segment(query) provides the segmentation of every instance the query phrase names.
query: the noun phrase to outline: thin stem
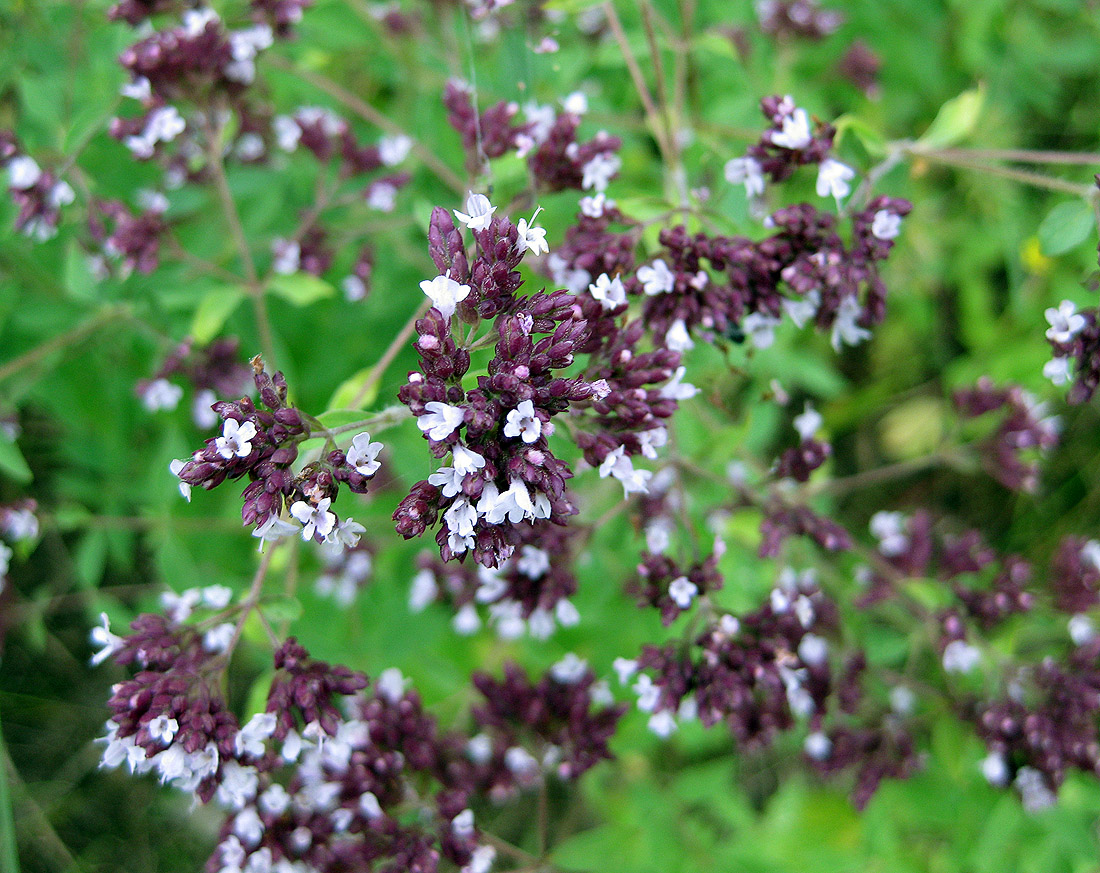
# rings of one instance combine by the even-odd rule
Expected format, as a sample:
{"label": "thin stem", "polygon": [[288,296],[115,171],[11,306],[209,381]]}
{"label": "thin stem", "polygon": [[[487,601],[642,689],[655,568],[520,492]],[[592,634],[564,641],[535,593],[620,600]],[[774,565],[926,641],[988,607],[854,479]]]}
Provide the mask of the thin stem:
{"label": "thin stem", "polygon": [[130,317],[131,313],[127,306],[117,306],[106,310],[64,333],[54,337],[6,363],[0,366],[0,381],[7,379],[24,369],[37,363],[51,354],[65,350],[79,343],[106,325],[116,320]]}
{"label": "thin stem", "polygon": [[466,187],[460,177],[437,157],[430,149],[389,118],[354,94],[326,77],[309,70],[298,68],[285,59],[272,55],[267,58],[268,62],[279,69],[292,73],[342,103],[365,120],[393,135],[407,136],[413,142],[412,151],[428,168],[432,170],[439,180],[460,195],[465,193]]}
{"label": "thin stem", "polygon": [[208,166],[211,170],[220,203],[245,271],[247,288],[252,300],[254,316],[263,354],[269,366],[274,367],[275,356],[272,330],[263,288],[241,221],[240,214],[228,183],[223,160],[221,139],[225,128],[217,129],[208,120],[206,125]]}
{"label": "thin stem", "polygon": [[1093,186],[1083,185],[1025,170],[991,164],[985,164],[975,160],[961,158],[942,151],[926,150],[910,145],[904,149],[911,155],[963,169],[972,170],[1006,178],[1035,187],[1085,197],[1090,195]]}
{"label": "thin stem", "polygon": [[525,864],[532,865],[537,864],[539,859],[520,848],[490,833],[483,831],[479,833],[479,837],[499,851]]}
{"label": "thin stem", "polygon": [[411,410],[402,404],[396,404],[389,407],[372,417],[326,430],[325,435],[332,437],[355,430],[369,429],[380,432],[398,424],[412,416]]}
{"label": "thin stem", "polygon": [[1006,161],[1024,163],[1063,165],[1100,165],[1100,154],[1043,150],[1011,149],[976,149],[946,148],[936,150],[937,154],[951,158],[984,161]]}
{"label": "thin stem", "polygon": [[393,339],[378,361],[350,404],[350,408],[358,408],[376,384],[380,381],[388,367],[403,348],[414,331],[416,322],[431,306],[431,300],[424,300]]}
{"label": "thin stem", "polygon": [[279,547],[279,543],[272,543],[262,558],[254,576],[245,600],[242,604],[240,616],[234,629],[233,635],[223,655],[224,660],[227,666],[241,637],[246,620],[258,603],[265,578],[269,569],[273,556]]}

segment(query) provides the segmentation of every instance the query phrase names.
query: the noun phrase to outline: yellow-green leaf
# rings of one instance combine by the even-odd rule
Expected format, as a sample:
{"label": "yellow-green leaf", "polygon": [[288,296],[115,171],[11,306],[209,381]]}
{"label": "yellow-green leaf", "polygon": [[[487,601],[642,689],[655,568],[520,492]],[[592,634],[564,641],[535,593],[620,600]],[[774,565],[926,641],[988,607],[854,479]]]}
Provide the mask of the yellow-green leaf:
{"label": "yellow-green leaf", "polygon": [[293,274],[275,276],[271,281],[268,287],[269,292],[286,300],[294,306],[305,307],[319,300],[331,297],[335,294],[335,288],[329,283],[320,278],[307,273],[298,272]]}
{"label": "yellow-green leaf", "polygon": [[985,85],[979,84],[976,88],[968,90],[943,104],[933,122],[917,142],[918,146],[927,149],[940,149],[954,145],[963,140],[972,133],[978,123],[985,100]]}
{"label": "yellow-green leaf", "polygon": [[190,333],[199,344],[208,343],[218,335],[225,323],[246,296],[245,290],[237,286],[222,286],[209,290],[201,300],[193,318]]}

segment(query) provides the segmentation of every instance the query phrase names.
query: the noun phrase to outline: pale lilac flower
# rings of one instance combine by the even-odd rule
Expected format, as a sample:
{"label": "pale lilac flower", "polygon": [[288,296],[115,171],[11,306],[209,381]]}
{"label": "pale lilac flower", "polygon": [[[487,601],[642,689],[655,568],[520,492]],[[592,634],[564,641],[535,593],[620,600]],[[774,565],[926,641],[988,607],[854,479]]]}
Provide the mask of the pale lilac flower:
{"label": "pale lilac flower", "polygon": [[533,580],[540,579],[550,568],[550,561],[548,553],[544,550],[529,544],[522,546],[520,556],[516,563],[517,570],[522,574]]}
{"label": "pale lilac flower", "polygon": [[1100,541],[1094,540],[1088,540],[1081,548],[1079,552],[1081,560],[1089,564],[1095,570],[1100,572]]}
{"label": "pale lilac flower", "polygon": [[624,446],[620,446],[608,454],[600,466],[599,471],[600,478],[615,477],[624,487],[624,497],[634,493],[648,493],[648,481],[652,476],[651,471],[641,470],[634,470],[632,459],[624,454]]}
{"label": "pale lilac flower", "polygon": [[801,298],[783,298],[782,305],[784,310],[799,330],[815,316],[820,304],[820,292],[814,289]]}
{"label": "pale lilac flower", "polygon": [[265,741],[272,736],[277,726],[278,719],[277,714],[270,712],[256,714],[241,728],[234,739],[235,752],[240,756],[258,758],[263,756],[266,750]]}
{"label": "pale lilac flower", "polygon": [[216,438],[215,444],[219,455],[227,460],[236,457],[247,457],[252,451],[251,440],[256,436],[257,432],[255,425],[249,420],[242,423],[230,418],[225,420],[222,435]]}
{"label": "pale lilac flower", "polygon": [[780,319],[766,314],[754,312],[746,315],[741,324],[742,329],[755,348],[765,349],[774,344],[776,327],[781,323]]}
{"label": "pale lilac flower", "polygon": [[183,389],[163,378],[155,380],[147,386],[142,394],[142,402],[148,412],[155,412],[161,410],[174,410],[182,397]]}
{"label": "pale lilac flower", "polygon": [[981,655],[979,650],[964,640],[957,639],[952,641],[945,647],[942,657],[943,668],[946,672],[963,674],[971,672],[981,660]]}
{"label": "pale lilac flower", "polygon": [[678,727],[673,713],[667,710],[663,710],[652,715],[648,721],[647,725],[649,730],[662,739],[666,738],[676,731]]}
{"label": "pale lilac flower", "polygon": [[529,250],[536,256],[545,253],[549,253],[549,247],[546,241],[546,230],[533,224],[542,207],[538,207],[533,215],[530,224],[526,219],[520,218],[516,226],[518,235],[517,244],[517,250]]}
{"label": "pale lilac flower", "polygon": [[420,286],[444,319],[450,318],[456,308],[458,303],[466,299],[470,292],[470,286],[459,283],[449,277],[440,275],[431,280],[420,281]]}
{"label": "pale lilac flower", "polygon": [[346,457],[348,463],[364,476],[372,476],[380,467],[380,462],[376,459],[383,447],[383,443],[370,441],[370,436],[368,432],[362,432],[354,437]]}
{"label": "pale lilac flower", "polygon": [[453,406],[437,401],[429,401],[425,406],[426,412],[417,418],[417,426],[432,440],[439,441],[447,438],[463,423],[465,413],[462,408]]}
{"label": "pale lilac flower", "polygon": [[254,529],[252,535],[260,540],[258,550],[262,551],[266,543],[280,540],[298,533],[299,527],[291,522],[283,519],[277,514],[272,514],[261,524]]}
{"label": "pale lilac flower", "polygon": [[579,90],[568,95],[561,100],[563,110],[567,113],[575,115],[584,115],[588,110],[588,101],[586,95]]}
{"label": "pale lilac flower", "polygon": [[901,217],[895,213],[884,209],[876,212],[872,221],[871,232],[877,238],[883,240],[890,240],[896,238],[900,231]]}
{"label": "pale lilac flower", "polygon": [[563,684],[574,684],[583,678],[587,670],[587,661],[578,657],[575,653],[569,652],[559,661],[552,665],[549,672],[555,680]]}
{"label": "pale lilac flower", "polygon": [[668,592],[670,597],[677,605],[680,609],[685,610],[690,607],[691,603],[698,592],[699,588],[685,576],[679,576],[670,583]]}
{"label": "pale lilac flower", "polygon": [[760,162],[751,157],[743,157],[733,159],[727,162],[724,169],[725,178],[732,184],[740,184],[744,185],[747,196],[751,198],[762,195],[765,187],[765,180]]}
{"label": "pale lilac flower", "polygon": [[582,188],[586,190],[592,189],[598,192],[605,191],[611,179],[621,168],[621,159],[613,153],[605,152],[597,155],[582,167]]}
{"label": "pale lilac flower", "polygon": [[1002,754],[995,752],[991,752],[981,761],[980,768],[984,777],[991,786],[998,787],[1003,787],[1008,784],[1010,774],[1008,766]]}
{"label": "pale lilac flower", "polygon": [[629,680],[637,671],[638,665],[636,660],[617,657],[613,662],[612,666],[617,675],[618,679],[620,685],[625,685]]}
{"label": "pale lilac flower", "polygon": [[443,497],[448,498],[456,496],[461,490],[465,475],[452,466],[446,466],[440,468],[428,477],[429,484],[441,488]]}
{"label": "pale lilac flower", "polygon": [[668,440],[668,432],[666,428],[661,426],[637,433],[637,438],[641,448],[641,452],[644,457],[654,460],[658,457],[657,449],[667,444]]}
{"label": "pale lilac flower", "polygon": [[[169,463],[169,469],[172,474],[177,477],[187,462],[175,459]],[[190,503],[192,486],[188,483],[181,480],[179,483],[179,490],[181,495]]]}
{"label": "pale lilac flower", "polygon": [[350,274],[342,278],[341,285],[346,300],[350,302],[356,302],[364,299],[367,295],[367,285],[358,275]]}
{"label": "pale lilac flower", "polygon": [[683,319],[676,319],[669,327],[665,335],[665,344],[670,350],[683,352],[694,348],[694,343],[690,336]]}
{"label": "pale lilac flower", "polygon": [[838,202],[849,194],[851,190],[849,183],[855,176],[855,171],[850,167],[832,158],[828,158],[820,164],[816,187],[817,196],[833,196]]}
{"label": "pale lilac flower", "polygon": [[413,612],[420,612],[436,599],[438,592],[438,585],[434,573],[426,568],[419,571],[414,578],[410,589],[409,600],[409,609]]}
{"label": "pale lilac flower", "polygon": [[1086,319],[1076,311],[1076,306],[1072,301],[1063,300],[1057,308],[1048,308],[1045,312],[1045,316],[1051,326],[1046,332],[1047,339],[1058,343],[1067,343],[1085,327]]}
{"label": "pale lilac flower", "polygon": [[93,627],[89,636],[92,644],[101,647],[99,651],[94,654],[90,660],[91,666],[97,666],[111,656],[123,646],[123,639],[110,632],[109,620],[105,612],[100,615],[102,626]]}
{"label": "pale lilac flower", "polygon": [[506,517],[513,524],[520,522],[526,517],[535,515],[535,507],[532,502],[530,493],[522,480],[512,478],[508,490],[494,494],[498,490],[490,484],[486,486],[477,507],[478,514],[484,514],[487,523],[494,525],[501,524]]}
{"label": "pale lilac flower", "polygon": [[406,135],[395,135],[382,138],[378,143],[379,155],[382,163],[388,166],[394,166],[402,162],[410,152],[413,145],[412,139]]}
{"label": "pale lilac flower", "polygon": [[309,540],[317,534],[323,537],[327,537],[333,529],[336,523],[336,515],[328,511],[331,502],[331,498],[321,498],[315,506],[303,501],[296,501],[290,508],[291,515],[303,525],[302,536],[303,540]]}
{"label": "pale lilac flower", "polygon": [[390,182],[380,181],[371,185],[367,191],[366,200],[368,206],[386,214],[391,212],[395,209],[398,188]]}
{"label": "pale lilac flower", "polygon": [[770,141],[774,145],[793,150],[802,149],[809,145],[812,140],[809,117],[804,109],[796,108],[793,112],[785,116],[782,122],[781,132],[770,132]]}
{"label": "pale lilac flower", "polygon": [[350,518],[345,518],[338,523],[326,537],[325,541],[326,545],[334,546],[339,550],[346,548],[352,548],[359,543],[361,535],[366,531],[364,526]]}
{"label": "pale lilac flower", "polygon": [[457,219],[473,231],[487,229],[491,222],[493,213],[496,211],[496,207],[492,206],[488,198],[482,194],[476,194],[470,191],[465,206],[467,213],[462,213],[457,210],[453,211]]}
{"label": "pale lilac flower", "polygon": [[664,260],[656,259],[652,264],[640,267],[637,272],[637,278],[643,285],[644,294],[651,296],[658,294],[671,292],[675,285],[675,277]]}
{"label": "pale lilac flower", "polygon": [[225,622],[214,626],[203,634],[203,646],[204,650],[213,654],[218,654],[226,652],[236,632],[235,624],[231,622]]}
{"label": "pale lilac flower", "polygon": [[811,759],[817,761],[825,761],[829,756],[832,749],[832,742],[824,733],[818,732],[813,732],[806,737],[803,748],[806,755]]}
{"label": "pale lilac flower", "polygon": [[857,320],[862,316],[862,310],[857,299],[853,297],[845,297],[836,311],[836,319],[832,328],[831,343],[835,351],[839,352],[842,344],[857,345],[871,337],[870,331],[858,325]]}
{"label": "pale lilac flower", "polygon": [[614,209],[616,205],[614,201],[607,198],[605,192],[600,192],[592,196],[586,196],[582,198],[579,203],[580,209],[583,215],[592,218],[599,218],[603,216],[605,212]]}
{"label": "pale lilac flower", "polygon": [[622,305],[626,300],[626,293],[621,279],[617,276],[613,279],[606,273],[601,273],[594,283],[588,285],[588,290],[592,297],[600,303],[603,309],[610,310]]}
{"label": "pale lilac flower", "polygon": [[1095,638],[1096,632],[1092,622],[1088,616],[1081,614],[1076,614],[1069,619],[1068,624],[1068,629],[1069,635],[1074,644],[1078,646],[1085,645]]}
{"label": "pale lilac flower", "polygon": [[885,557],[895,557],[905,552],[909,547],[910,541],[905,532],[905,517],[899,512],[878,511],[870,520],[870,531],[875,538],[879,540],[879,550]]}
{"label": "pale lilac flower", "polygon": [[283,115],[279,115],[272,120],[272,128],[279,148],[288,152],[292,152],[297,148],[301,135],[301,128],[293,118]]}
{"label": "pale lilac flower", "polygon": [[536,414],[531,400],[524,400],[519,403],[517,407],[507,413],[503,434],[507,437],[522,437],[523,442],[530,444],[538,439],[542,431],[542,422]]}
{"label": "pale lilac flower", "polygon": [[661,398],[668,399],[683,400],[692,398],[698,393],[698,389],[693,385],[682,381],[686,373],[686,366],[681,366],[677,368],[669,382],[660,389],[659,394]]}
{"label": "pale lilac flower", "polygon": [[1070,358],[1062,357],[1056,357],[1047,362],[1044,366],[1042,372],[1044,377],[1050,380],[1054,385],[1059,386],[1065,385],[1071,380],[1072,374],[1071,368],[1073,363]]}
{"label": "pale lilac flower", "polygon": [[16,190],[26,190],[35,186],[41,177],[42,172],[36,161],[28,155],[21,155],[12,159],[8,164],[9,186]]}
{"label": "pale lilac flower", "polygon": [[452,626],[456,632],[463,636],[467,636],[471,635],[479,630],[481,626],[481,620],[473,603],[469,603],[462,607],[452,620]]}
{"label": "pale lilac flower", "polygon": [[275,256],[272,266],[273,272],[282,275],[290,275],[296,273],[299,269],[301,252],[299,243],[281,238],[276,238],[272,243],[272,251]]}
{"label": "pale lilac flower", "polygon": [[795,418],[793,422],[795,428],[798,432],[802,441],[806,442],[812,439],[823,423],[823,417],[815,410],[811,404],[807,401],[804,408],[804,412]]}

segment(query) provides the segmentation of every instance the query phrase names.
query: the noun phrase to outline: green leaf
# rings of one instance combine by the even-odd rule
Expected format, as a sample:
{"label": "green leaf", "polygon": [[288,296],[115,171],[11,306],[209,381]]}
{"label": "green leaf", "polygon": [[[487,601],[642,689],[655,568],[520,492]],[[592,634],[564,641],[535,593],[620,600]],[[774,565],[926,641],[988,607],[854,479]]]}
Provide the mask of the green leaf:
{"label": "green leaf", "polygon": [[190,333],[199,344],[206,344],[216,337],[228,319],[235,311],[246,296],[245,290],[238,286],[220,286],[207,292],[200,302],[193,318]]}
{"label": "green leaf", "polygon": [[89,268],[88,259],[75,240],[71,240],[66,249],[64,265],[63,282],[67,295],[75,300],[90,301],[96,298],[97,281]]}
{"label": "green leaf", "polygon": [[9,757],[3,738],[0,732],[0,781],[0,868],[11,873],[19,873],[19,866],[12,808],[12,802],[7,775],[7,761]]}
{"label": "green leaf", "polygon": [[283,298],[293,305],[299,307],[305,307],[319,300],[334,296],[335,288],[329,283],[317,277],[307,273],[298,272],[293,274],[275,276],[271,281],[268,287],[269,292]]}
{"label": "green leaf", "polygon": [[1095,214],[1089,203],[1082,198],[1060,203],[1049,212],[1038,229],[1038,236],[1042,253],[1048,256],[1060,255],[1079,245],[1088,238],[1094,228],[1096,219]]}
{"label": "green leaf", "polygon": [[303,610],[302,604],[297,598],[290,596],[279,596],[269,600],[265,600],[262,605],[263,615],[271,622],[292,622],[301,617]]}
{"label": "green leaf", "polygon": [[17,444],[9,441],[5,438],[0,437],[0,472],[20,484],[28,484],[34,477]]}
{"label": "green leaf", "polygon": [[881,133],[864,120],[850,114],[846,114],[835,120],[834,125],[837,131],[836,140],[838,146],[846,134],[850,132],[857,137],[869,154],[875,157],[883,157],[887,151],[886,140]]}
{"label": "green leaf", "polygon": [[[327,405],[329,411],[350,409],[354,406],[361,408],[369,407],[377,397],[381,380],[376,380],[367,392],[361,396],[362,389],[374,371],[374,366],[360,369],[337,387]],[[329,424],[322,415],[321,420],[327,425]]]}
{"label": "green leaf", "polygon": [[918,146],[928,149],[940,149],[954,145],[966,138],[975,129],[985,102],[985,86],[981,84],[977,87],[964,92],[943,104],[933,122],[917,142]]}

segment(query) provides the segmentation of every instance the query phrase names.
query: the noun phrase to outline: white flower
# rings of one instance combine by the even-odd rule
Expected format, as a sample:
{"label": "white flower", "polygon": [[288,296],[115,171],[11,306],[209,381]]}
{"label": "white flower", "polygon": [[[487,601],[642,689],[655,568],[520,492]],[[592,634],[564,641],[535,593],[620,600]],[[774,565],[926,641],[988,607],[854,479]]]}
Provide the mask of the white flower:
{"label": "white flower", "polygon": [[399,702],[404,695],[405,689],[408,681],[398,668],[389,668],[382,671],[375,683],[376,692],[391,703],[395,704]]}
{"label": "white flower", "polygon": [[488,198],[482,194],[476,194],[470,191],[465,206],[467,213],[462,213],[457,210],[453,211],[457,219],[473,231],[487,229],[491,222],[493,213],[496,211],[496,207],[492,206]]}
{"label": "white flower", "polygon": [[[493,525],[501,524],[506,518],[514,524],[529,516],[534,516],[535,508],[526,485],[520,479],[512,478],[510,482],[509,489],[493,496],[488,485],[484,490],[482,497],[478,504],[477,511],[484,514],[487,522]],[[498,491],[494,486],[493,491]]]}
{"label": "white flower", "polygon": [[456,632],[463,636],[467,636],[471,635],[481,628],[481,620],[476,609],[472,603],[468,603],[456,614],[452,620],[452,626]]}
{"label": "white flower", "polygon": [[542,433],[542,421],[536,414],[531,400],[524,400],[519,403],[516,408],[508,412],[503,432],[505,437],[522,437],[523,442],[529,444],[535,442]]}
{"label": "white flower", "polygon": [[971,672],[981,660],[981,655],[979,650],[964,640],[958,639],[952,641],[946,646],[942,656],[943,667],[946,672],[963,674]]}
{"label": "white flower", "polygon": [[682,381],[686,373],[686,366],[681,366],[676,369],[673,376],[666,385],[661,388],[659,392],[660,397],[667,399],[683,400],[692,398],[698,393],[698,389],[693,385]]}
{"label": "white flower", "polygon": [[438,586],[434,573],[426,568],[419,571],[413,579],[409,597],[409,607],[412,612],[420,612],[435,599],[438,593]]}
{"label": "white flower", "polygon": [[290,275],[296,273],[300,266],[300,246],[297,242],[277,237],[271,244],[272,251],[275,256],[272,265],[273,272],[282,275]]}
{"label": "white flower", "polygon": [[385,166],[393,166],[402,162],[408,155],[413,145],[412,139],[406,135],[395,135],[382,138],[378,144],[380,159]]}
{"label": "white flower", "polygon": [[1094,540],[1088,540],[1081,548],[1079,553],[1082,560],[1089,564],[1095,570],[1100,572],[1100,541]]}
{"label": "white flower", "polygon": [[819,666],[825,663],[828,653],[828,645],[825,639],[814,634],[806,634],[800,642],[797,652],[803,663],[809,666]]}
{"label": "white flower", "polygon": [[464,417],[464,409],[436,401],[430,401],[425,404],[426,412],[417,418],[417,425],[431,440],[438,441],[446,439],[462,424]]}
{"label": "white flower", "polygon": [[203,634],[203,647],[205,651],[215,654],[227,651],[236,631],[234,623],[226,622],[214,626]]}
{"label": "white flower", "polygon": [[765,187],[765,180],[760,163],[752,157],[742,157],[733,159],[727,162],[724,169],[725,177],[730,184],[743,184],[748,197],[756,197],[762,195]]}
{"label": "white flower", "polygon": [[337,552],[341,551],[345,548],[352,548],[358,544],[361,536],[365,531],[365,527],[351,518],[345,518],[336,525],[325,538],[325,546],[334,547]]}
{"label": "white flower", "polygon": [[277,514],[272,514],[261,524],[254,529],[252,535],[260,540],[259,550],[262,551],[265,544],[269,542],[274,542],[297,533],[299,529],[297,525],[283,519]]}
{"label": "white flower", "polygon": [[354,437],[346,457],[347,462],[361,474],[365,476],[372,476],[380,467],[380,463],[377,459],[378,455],[383,448],[383,444],[379,442],[371,442],[369,432],[363,432]]}
{"label": "white flower", "polygon": [[832,158],[828,158],[820,164],[816,187],[817,196],[833,196],[838,202],[849,194],[851,190],[849,183],[855,176],[855,171],[850,167]]}
{"label": "white flower", "polygon": [[910,541],[905,532],[905,516],[899,512],[878,511],[870,520],[870,531],[875,538],[879,540],[879,550],[885,557],[895,557],[905,552],[909,547]]}
{"label": "white flower", "polygon": [[290,508],[291,515],[303,525],[302,538],[307,541],[317,534],[326,538],[331,532],[336,522],[336,515],[328,511],[331,502],[331,498],[321,498],[315,506],[303,501],[296,501]]}
{"label": "white flower", "polygon": [[814,289],[801,298],[783,298],[782,305],[784,310],[798,328],[802,328],[808,321],[814,317],[820,304],[820,292]]}
{"label": "white flower", "polygon": [[1014,782],[1015,787],[1019,791],[1023,808],[1030,813],[1038,812],[1053,806],[1057,801],[1057,797],[1049,788],[1042,773],[1038,770],[1029,766],[1025,766],[1018,769]]}
{"label": "white flower", "polygon": [[450,531],[461,537],[467,537],[472,535],[478,518],[478,512],[468,500],[463,497],[454,501],[444,514],[444,521]]}
{"label": "white flower", "polygon": [[265,741],[272,736],[277,725],[277,715],[269,712],[255,714],[240,730],[234,740],[235,750],[239,756],[259,758],[265,753]]}
{"label": "white flower", "polygon": [[381,212],[388,213],[393,211],[395,207],[398,189],[395,185],[384,180],[379,180],[369,186],[366,196],[366,201],[368,206]]}
{"label": "white flower", "polygon": [[533,224],[542,207],[538,207],[533,215],[530,223],[524,218],[519,219],[516,227],[518,235],[517,244],[517,251],[529,250],[536,256],[549,252],[549,247],[546,241],[546,230]]}
{"label": "white flower", "polygon": [[[186,464],[185,461],[174,459],[169,463],[169,469],[172,474],[178,478],[180,472]],[[191,499],[191,492],[192,486],[186,482],[180,481],[179,488],[181,494],[189,503]]]}
{"label": "white flower", "polygon": [[980,768],[984,777],[990,785],[997,787],[1004,787],[1008,782],[1010,773],[1007,764],[1003,756],[997,752],[991,752],[981,761]]}
{"label": "white flower", "polygon": [[538,769],[538,761],[524,748],[517,746],[513,746],[506,750],[504,757],[505,766],[514,773],[519,774],[523,774],[530,773]]}
{"label": "white flower", "polygon": [[225,420],[222,435],[216,438],[215,443],[218,454],[225,459],[231,459],[235,457],[247,457],[252,451],[251,440],[257,435],[257,429],[251,421],[239,422],[231,418]]}
{"label": "white flower", "polygon": [[558,602],[555,608],[555,614],[558,621],[563,627],[572,627],[577,625],[580,620],[580,613],[571,601],[564,599]]}
{"label": "white flower", "polygon": [[42,172],[36,161],[28,155],[21,155],[12,159],[8,164],[9,182],[10,187],[17,190],[26,190],[35,186],[41,177]]}
{"label": "white flower", "polygon": [[657,294],[670,292],[674,289],[675,277],[663,259],[656,259],[652,264],[640,267],[637,272],[637,279],[643,283],[644,294],[652,296]]}
{"label": "white flower", "polygon": [[1085,327],[1086,323],[1085,317],[1077,313],[1075,304],[1068,300],[1063,300],[1057,308],[1048,308],[1045,312],[1045,316],[1051,326],[1046,332],[1047,339],[1058,343],[1067,343]]}
{"label": "white flower", "polygon": [[624,489],[624,497],[634,493],[648,493],[648,481],[652,476],[651,471],[641,470],[635,470],[631,458],[625,455],[624,446],[620,446],[606,456],[599,469],[599,474],[602,479],[612,476],[621,482]]}
{"label": "white flower", "polygon": [[804,412],[795,418],[793,423],[795,428],[798,432],[802,441],[806,442],[812,439],[823,423],[823,417],[815,410],[811,404],[807,401],[804,408]]}
{"label": "white flower", "polygon": [[637,672],[638,665],[636,660],[619,657],[613,661],[613,668],[617,675],[618,679],[620,685],[625,685],[633,675]]}
{"label": "white flower", "polygon": [[124,83],[120,88],[120,96],[143,101],[149,100],[151,96],[151,84],[146,77],[139,77],[130,82]]}
{"label": "white flower", "polygon": [[842,344],[856,345],[871,337],[871,332],[856,323],[862,313],[862,308],[855,297],[845,297],[836,311],[836,319],[832,327],[831,344],[835,351],[839,352]]}
{"label": "white flower", "polygon": [[562,684],[575,684],[583,678],[587,670],[587,661],[580,658],[574,653],[567,653],[562,659],[551,667],[549,672],[556,681]]}
{"label": "white flower", "polygon": [[766,314],[753,312],[745,316],[740,326],[755,348],[762,349],[768,348],[774,343],[776,327],[781,323],[780,319]]}
{"label": "white flower", "polygon": [[544,550],[532,545],[527,544],[522,547],[520,555],[516,563],[517,570],[522,574],[533,580],[537,580],[547,573],[550,568],[549,554]]}
{"label": "white flower", "polygon": [[108,618],[105,612],[100,615],[102,626],[93,628],[89,635],[92,645],[101,647],[100,651],[96,652],[89,661],[92,666],[97,666],[111,656],[123,646],[123,640],[111,632]]}
{"label": "white flower", "polygon": [[341,285],[346,300],[350,302],[354,302],[362,300],[367,296],[367,287],[365,282],[358,275],[350,274],[342,278]]}
{"label": "white flower", "polygon": [[526,122],[530,126],[529,134],[532,139],[532,144],[541,144],[549,134],[555,122],[556,116],[553,106],[549,105],[541,105],[532,101],[524,105],[523,110]]}
{"label": "white flower", "polygon": [[904,716],[911,714],[916,702],[916,697],[912,690],[908,687],[903,685],[899,685],[892,688],[889,695],[890,704],[893,712],[899,715]]}
{"label": "white flower", "polygon": [[581,198],[579,204],[582,214],[591,218],[599,218],[603,216],[605,211],[609,211],[615,208],[615,201],[608,199],[605,193],[600,192],[592,196],[588,196]]}
{"label": "white flower", "polygon": [[203,430],[207,430],[215,426],[219,420],[217,414],[213,411],[212,406],[218,400],[216,395],[211,389],[202,389],[196,393],[192,405],[192,419],[197,427]]}
{"label": "white flower", "polygon": [[592,297],[599,302],[604,310],[611,310],[626,302],[626,293],[621,279],[617,276],[613,279],[606,273],[601,273],[594,283],[588,285],[588,290]]}
{"label": "white flower", "polygon": [[430,280],[421,281],[420,286],[444,319],[450,318],[459,303],[467,298],[471,290],[469,285],[461,284],[447,276],[442,275]]}
{"label": "white flower", "polygon": [[900,230],[901,216],[886,209],[876,211],[872,221],[871,230],[872,235],[881,240],[890,240],[896,238],[899,234]]}
{"label": "white flower", "polygon": [[582,188],[586,190],[592,189],[598,192],[605,191],[611,179],[621,168],[621,160],[616,154],[605,152],[597,155],[582,167]]}
{"label": "white flower", "polygon": [[485,460],[483,456],[478,453],[471,450],[460,444],[456,444],[453,448],[453,462],[455,470],[463,475],[475,472],[485,467]]}
{"label": "white flower", "polygon": [[1095,629],[1090,619],[1086,615],[1080,614],[1076,614],[1069,619],[1068,626],[1069,636],[1076,646],[1082,646],[1090,642],[1096,635]]}
{"label": "white flower", "polygon": [[674,351],[686,351],[692,349],[695,345],[689,334],[683,319],[677,319],[670,326],[666,332],[665,337],[665,345],[670,349]]}
{"label": "white flower", "polygon": [[1044,365],[1042,372],[1044,377],[1050,380],[1054,385],[1059,386],[1067,384],[1071,378],[1071,359],[1066,357],[1055,357]]}
{"label": "white flower", "polygon": [[649,430],[643,431],[637,434],[637,438],[640,445],[643,456],[650,459],[657,459],[657,449],[667,444],[668,438],[668,433],[665,427],[658,426]]}
{"label": "white flower", "polygon": [[291,116],[279,115],[273,119],[272,126],[278,146],[284,151],[291,152],[297,148],[301,134],[301,127]]}
{"label": "white flower", "polygon": [[161,410],[174,410],[182,397],[183,389],[163,378],[155,380],[147,386],[142,395],[142,402],[148,412],[155,412]]}
{"label": "white flower", "polygon": [[568,95],[562,99],[561,103],[563,110],[567,113],[575,115],[584,115],[588,110],[588,101],[586,95],[579,90]]}
{"label": "white flower", "polygon": [[[7,573],[10,565],[10,560],[13,554],[12,549],[0,542],[0,577],[2,577]],[[0,578],[0,590],[2,590],[4,580]]]}
{"label": "white flower", "polygon": [[151,720],[146,726],[146,728],[151,738],[159,742],[166,747],[170,745],[179,728],[177,720],[163,714]]}
{"label": "white flower", "polygon": [[454,467],[446,466],[440,468],[428,477],[429,484],[442,488],[442,495],[446,498],[455,497],[461,490],[465,476]]}
{"label": "white flower", "polygon": [[659,737],[666,738],[678,729],[673,713],[667,710],[663,710],[652,715],[648,721],[648,729]]}
{"label": "white flower", "polygon": [[812,140],[809,118],[805,110],[797,107],[794,111],[784,117],[782,122],[781,131],[770,133],[770,141],[774,145],[793,150],[802,149],[809,145]]}
{"label": "white flower", "polygon": [[823,733],[819,732],[813,732],[807,736],[804,742],[803,750],[810,759],[817,761],[825,761],[829,756],[832,749],[832,744],[828,737]]}
{"label": "white flower", "polygon": [[667,518],[657,518],[647,524],[644,530],[647,550],[654,555],[663,554],[668,548],[671,542],[672,524]]}
{"label": "white flower", "polygon": [[679,576],[670,583],[668,592],[670,597],[682,611],[689,608],[694,598],[698,593],[698,587],[685,576]]}

